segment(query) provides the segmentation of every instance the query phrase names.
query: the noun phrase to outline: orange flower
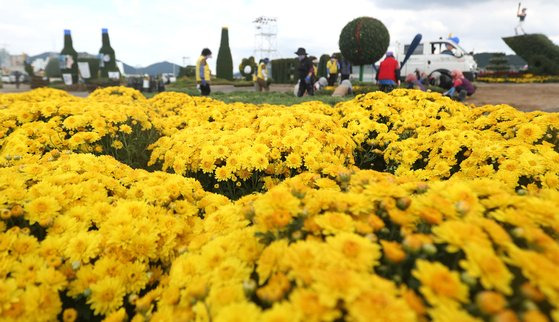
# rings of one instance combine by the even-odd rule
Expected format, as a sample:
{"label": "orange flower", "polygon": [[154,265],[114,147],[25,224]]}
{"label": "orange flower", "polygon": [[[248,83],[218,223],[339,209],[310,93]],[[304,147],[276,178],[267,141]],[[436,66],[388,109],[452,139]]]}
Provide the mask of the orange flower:
{"label": "orange flower", "polygon": [[78,314],[76,310],[72,308],[68,308],[70,309],[65,309],[63,313],[63,321],[66,322],[73,322],[77,320]]}
{"label": "orange flower", "polygon": [[424,303],[420,296],[417,295],[413,290],[409,289],[405,291],[404,291],[402,296],[410,307],[419,315],[423,315],[427,313],[427,311]]}
{"label": "orange flower", "polygon": [[496,292],[488,291],[483,291],[477,295],[476,300],[478,307],[484,312],[488,314],[494,314],[498,313],[503,310],[506,304],[505,298],[500,294]]}
{"label": "orange flower", "polygon": [[519,320],[514,311],[513,311],[509,309],[505,310],[496,315],[494,319],[494,322],[519,322]]}
{"label": "orange flower", "polygon": [[385,227],[385,225],[382,219],[377,216],[373,214],[371,214],[370,216],[369,214],[368,222],[371,227],[372,227],[374,231],[377,231]]}
{"label": "orange flower", "polygon": [[528,311],[524,313],[523,320],[523,321],[528,322],[549,322],[549,319],[542,313],[538,310],[537,309],[533,309]]}
{"label": "orange flower", "polygon": [[394,263],[398,263],[402,261],[406,258],[406,254],[399,243],[382,240],[381,243],[384,253],[387,259]]}
{"label": "orange flower", "polygon": [[523,295],[532,300],[537,302],[545,300],[545,295],[536,287],[528,282],[525,282],[521,287],[521,291]]}

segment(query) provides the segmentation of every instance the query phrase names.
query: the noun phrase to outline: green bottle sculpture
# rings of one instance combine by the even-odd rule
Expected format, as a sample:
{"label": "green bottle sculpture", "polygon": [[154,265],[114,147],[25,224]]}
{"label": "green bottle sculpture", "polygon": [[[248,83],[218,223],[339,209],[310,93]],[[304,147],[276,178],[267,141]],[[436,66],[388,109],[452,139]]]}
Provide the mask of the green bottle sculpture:
{"label": "green bottle sculpture", "polygon": [[66,29],[64,31],[64,46],[60,54],[60,65],[61,73],[66,85],[76,84],[78,80],[78,64],[77,66],[78,53],[74,49],[70,30]]}
{"label": "green bottle sculpture", "polygon": [[114,77],[112,78],[118,78],[120,74],[113,74],[116,73],[120,73],[116,63],[116,58],[114,49],[111,47],[110,42],[109,36],[107,28],[102,28],[102,46],[99,51],[100,63],[99,68],[100,66],[100,73],[102,78],[106,78],[110,76],[109,73]]}

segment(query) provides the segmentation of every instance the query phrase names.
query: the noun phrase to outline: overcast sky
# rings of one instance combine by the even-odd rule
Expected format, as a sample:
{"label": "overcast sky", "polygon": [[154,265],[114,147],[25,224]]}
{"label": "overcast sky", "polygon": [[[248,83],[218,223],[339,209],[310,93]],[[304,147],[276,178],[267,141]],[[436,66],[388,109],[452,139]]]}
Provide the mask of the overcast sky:
{"label": "overcast sky", "polygon": [[[451,33],[461,39],[460,43],[466,50],[478,52],[491,51],[511,52],[500,37],[514,35],[514,28],[517,23],[516,12],[518,4],[517,0],[479,0],[459,1],[437,0],[350,0],[342,1],[320,0],[273,0],[269,1],[231,0],[174,1],[170,0],[98,0],[94,1],[46,0],[0,0],[0,48],[4,47],[12,54],[25,53],[34,55],[47,51],[60,51],[63,46],[63,29],[71,29],[75,50],[97,53],[101,45],[100,28],[107,27],[118,59],[134,66],[145,66],[155,62],[166,60],[182,65],[184,57],[189,57],[185,63],[194,63],[202,48],[209,47],[214,53],[214,65],[218,50],[222,25],[229,28],[230,46],[235,66],[239,65],[240,59],[252,55],[255,45],[255,26],[251,21],[260,16],[276,17],[278,21],[278,57],[294,57],[293,52],[299,47],[305,47],[309,53],[317,56],[338,51],[338,42],[340,31],[347,22],[359,16],[369,16],[381,20],[389,30],[392,44],[396,41],[409,42],[416,33],[422,33],[425,39],[434,39]],[[559,45],[559,0],[530,0],[522,4],[528,8],[525,29],[528,33],[544,33]]]}

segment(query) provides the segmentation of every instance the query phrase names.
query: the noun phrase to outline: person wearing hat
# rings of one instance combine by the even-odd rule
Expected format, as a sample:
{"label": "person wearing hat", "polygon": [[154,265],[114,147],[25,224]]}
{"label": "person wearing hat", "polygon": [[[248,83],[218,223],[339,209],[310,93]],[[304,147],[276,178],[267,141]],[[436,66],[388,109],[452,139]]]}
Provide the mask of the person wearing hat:
{"label": "person wearing hat", "polygon": [[452,44],[448,43],[446,43],[446,49],[441,52],[441,54],[446,55],[453,55],[454,57],[455,53],[454,52],[455,48]]}
{"label": "person wearing hat", "polygon": [[263,89],[267,92],[269,91],[268,76],[267,66],[269,62],[269,58],[265,58],[262,60],[260,60],[258,67],[257,73],[257,77],[256,82],[257,82],[258,90],[260,93]]}
{"label": "person wearing hat", "polygon": [[333,87],[334,83],[336,83],[338,75],[338,73],[340,69],[340,65],[334,53],[326,64],[327,74],[328,85]]}
{"label": "person wearing hat", "polygon": [[302,97],[306,91],[308,95],[314,95],[314,91],[312,81],[312,77],[314,73],[314,69],[312,61],[308,58],[308,54],[304,48],[300,48],[294,53],[298,56],[299,64],[298,69],[299,78],[299,82],[297,94],[298,97]]}
{"label": "person wearing hat", "polygon": [[400,67],[398,61],[394,57],[393,53],[390,51],[386,53],[386,58],[381,62],[377,73],[375,78],[376,78],[380,90],[385,92],[389,92],[393,90],[399,84],[400,80]]}
{"label": "person wearing hat", "polygon": [[201,91],[201,95],[208,96],[211,92],[210,83],[211,73],[206,59],[211,58],[212,53],[209,48],[204,48],[201,53],[201,55],[198,59],[196,65],[196,74],[197,88]]}

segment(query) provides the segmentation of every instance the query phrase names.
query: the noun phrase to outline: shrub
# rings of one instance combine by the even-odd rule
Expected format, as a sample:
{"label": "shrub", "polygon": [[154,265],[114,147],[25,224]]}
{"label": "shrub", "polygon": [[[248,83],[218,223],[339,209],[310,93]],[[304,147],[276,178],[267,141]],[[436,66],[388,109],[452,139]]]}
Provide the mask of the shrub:
{"label": "shrub", "polygon": [[374,18],[368,17],[361,17],[353,20],[344,27],[340,35],[339,42],[339,47],[342,54],[354,65],[360,65],[371,64],[379,60],[385,53],[388,47],[390,39],[389,32],[382,22]]}

